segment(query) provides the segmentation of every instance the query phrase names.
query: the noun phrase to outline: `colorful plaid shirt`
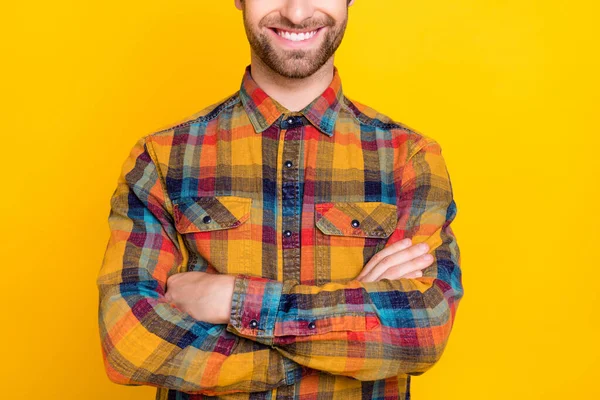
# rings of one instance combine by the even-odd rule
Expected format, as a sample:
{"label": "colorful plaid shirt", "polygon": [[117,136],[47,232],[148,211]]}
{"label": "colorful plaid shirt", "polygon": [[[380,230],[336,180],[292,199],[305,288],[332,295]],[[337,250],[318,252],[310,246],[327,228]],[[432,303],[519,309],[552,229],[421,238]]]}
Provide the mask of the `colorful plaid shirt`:
{"label": "colorful plaid shirt", "polygon": [[[99,294],[99,328],[105,371],[112,382],[124,385],[147,385],[157,387],[156,399],[332,399],[409,399],[411,377],[424,373],[439,360],[449,339],[462,291],[459,247],[450,225],[457,212],[447,169],[438,142],[344,95],[337,67],[329,87],[301,111],[291,112],[266,94],[253,79],[247,66],[238,92],[184,119],[138,139],[130,152],[111,198],[109,218],[110,237],[97,279]],[[229,324],[213,324],[197,320],[171,305],[164,296],[169,275],[189,271],[229,274],[236,276]],[[415,243],[428,242],[434,261],[419,278],[362,282],[354,280],[375,253],[408,236]]]}

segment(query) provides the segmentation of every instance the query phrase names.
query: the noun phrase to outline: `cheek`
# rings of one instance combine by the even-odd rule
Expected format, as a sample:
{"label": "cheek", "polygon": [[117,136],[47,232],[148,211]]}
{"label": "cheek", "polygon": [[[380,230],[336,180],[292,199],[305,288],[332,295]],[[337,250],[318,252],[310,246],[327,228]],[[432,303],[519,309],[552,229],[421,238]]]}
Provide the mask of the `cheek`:
{"label": "cheek", "polygon": [[338,23],[343,20],[346,19],[348,11],[347,0],[331,0],[329,1],[316,1],[317,5],[316,4],[315,12],[321,12],[335,19],[336,23]]}

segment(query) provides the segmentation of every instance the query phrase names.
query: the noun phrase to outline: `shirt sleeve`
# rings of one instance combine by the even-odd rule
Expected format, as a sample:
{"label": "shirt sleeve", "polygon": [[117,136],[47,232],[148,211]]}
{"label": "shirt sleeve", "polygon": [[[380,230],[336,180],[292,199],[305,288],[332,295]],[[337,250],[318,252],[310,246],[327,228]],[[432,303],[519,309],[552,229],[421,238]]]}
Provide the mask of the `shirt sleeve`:
{"label": "shirt sleeve", "polygon": [[97,279],[99,294],[98,320],[104,366],[109,379],[114,383],[132,386],[146,385],[173,389],[187,393],[213,395],[240,392],[262,391],[295,382],[310,370],[288,359],[271,347],[228,332],[225,324],[212,324],[196,320],[168,303],[164,296],[167,278],[188,262],[188,253],[173,223],[171,203],[164,189],[160,172],[154,160],[150,141],[143,137],[135,144],[123,166],[116,189],[112,195],[109,219],[110,237]]}
{"label": "shirt sleeve", "polygon": [[447,344],[459,302],[463,295],[459,247],[450,225],[456,216],[457,210],[447,169],[438,142],[425,137],[403,167],[399,204],[402,211],[395,230],[386,243],[385,248],[406,237],[412,238],[412,243],[427,242],[435,261],[423,271],[423,276],[418,278],[383,279],[376,282],[329,283],[321,286],[311,286],[286,281],[280,282],[253,276],[237,275],[228,330],[261,343],[272,345],[284,355],[302,365],[334,374],[350,376],[359,380],[378,380],[402,374],[419,375],[431,368],[440,358]]}

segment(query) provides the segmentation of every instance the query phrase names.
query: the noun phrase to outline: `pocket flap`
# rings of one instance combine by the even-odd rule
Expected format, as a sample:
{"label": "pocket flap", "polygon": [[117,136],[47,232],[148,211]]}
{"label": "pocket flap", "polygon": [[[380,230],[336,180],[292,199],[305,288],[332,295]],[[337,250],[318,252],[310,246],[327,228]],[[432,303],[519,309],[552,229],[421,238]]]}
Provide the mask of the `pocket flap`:
{"label": "pocket flap", "polygon": [[207,231],[234,228],[245,222],[250,216],[252,198],[233,196],[205,196],[203,197],[187,197],[174,201],[174,218],[177,231],[181,233],[185,233]]}
{"label": "pocket flap", "polygon": [[397,205],[380,202],[329,202],[315,204],[315,222],[317,227],[325,234],[331,235],[350,236],[373,237],[377,238],[388,237],[392,234],[397,224]]}

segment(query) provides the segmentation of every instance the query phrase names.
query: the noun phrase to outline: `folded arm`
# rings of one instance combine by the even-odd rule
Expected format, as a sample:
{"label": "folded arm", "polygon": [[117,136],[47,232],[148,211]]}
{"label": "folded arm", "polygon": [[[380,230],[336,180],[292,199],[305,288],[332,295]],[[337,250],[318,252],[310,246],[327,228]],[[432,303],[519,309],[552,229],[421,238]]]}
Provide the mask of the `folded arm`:
{"label": "folded arm", "polygon": [[402,278],[395,280],[383,279],[373,282],[352,281],[346,284],[331,283],[320,286],[304,285],[286,281],[282,282],[257,277],[240,275],[236,278],[228,330],[242,336],[274,347],[284,355],[299,364],[334,374],[345,375],[361,380],[378,380],[402,374],[419,375],[431,368],[440,358],[449,338],[459,301],[463,295],[459,249],[450,224],[454,220],[457,210],[447,169],[438,144],[430,139],[423,139],[423,143],[409,157],[403,170],[399,202],[402,212],[395,231],[386,243],[386,247],[406,237],[412,238],[412,243],[427,242],[434,259],[433,263],[423,270],[423,276],[415,279]]}
{"label": "folded arm", "polygon": [[98,318],[102,353],[106,372],[111,381],[125,385],[145,385],[169,388],[189,393],[200,393],[211,395],[238,392],[262,391],[297,381],[307,370],[269,346],[240,337],[226,330],[226,324],[212,324],[200,321],[170,305],[164,296],[167,278],[178,271],[179,266],[187,263],[188,253],[174,227],[170,211],[171,203],[165,193],[150,143],[143,137],[135,145],[124,165],[117,187],[112,196],[109,219],[110,237],[97,279],[99,294]]}

